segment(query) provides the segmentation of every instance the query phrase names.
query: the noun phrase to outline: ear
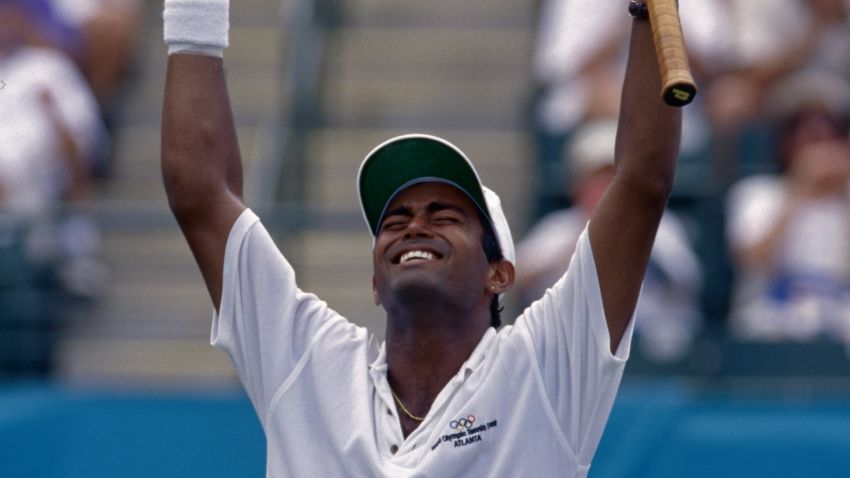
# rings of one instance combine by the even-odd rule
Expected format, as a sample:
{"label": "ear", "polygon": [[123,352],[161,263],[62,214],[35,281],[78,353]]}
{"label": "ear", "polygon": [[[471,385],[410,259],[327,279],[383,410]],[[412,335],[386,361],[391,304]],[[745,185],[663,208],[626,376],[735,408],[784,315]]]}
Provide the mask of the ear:
{"label": "ear", "polygon": [[376,284],[375,277],[373,274],[372,279],[372,285],[373,299],[374,303],[376,306],[380,306],[381,304],[380,298],[377,289]]}
{"label": "ear", "polygon": [[508,291],[513,285],[515,278],[515,270],[513,264],[505,258],[498,262],[490,264],[488,279],[485,287],[487,291],[496,294],[501,294]]}

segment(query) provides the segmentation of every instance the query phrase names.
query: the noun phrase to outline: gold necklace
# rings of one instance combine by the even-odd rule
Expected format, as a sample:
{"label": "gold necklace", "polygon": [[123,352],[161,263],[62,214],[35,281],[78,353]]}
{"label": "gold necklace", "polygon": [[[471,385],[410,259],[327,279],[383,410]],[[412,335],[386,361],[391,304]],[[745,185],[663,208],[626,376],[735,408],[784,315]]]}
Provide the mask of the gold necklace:
{"label": "gold necklace", "polygon": [[414,415],[407,409],[400,399],[391,387],[391,393],[396,402],[400,407],[406,416],[415,421],[420,422],[424,421],[425,418]]}

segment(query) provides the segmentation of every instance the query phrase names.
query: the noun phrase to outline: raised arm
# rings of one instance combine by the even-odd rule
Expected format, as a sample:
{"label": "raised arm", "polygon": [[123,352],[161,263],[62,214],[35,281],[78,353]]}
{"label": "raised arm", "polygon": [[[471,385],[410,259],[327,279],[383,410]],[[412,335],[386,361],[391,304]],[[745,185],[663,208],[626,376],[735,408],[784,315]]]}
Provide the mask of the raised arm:
{"label": "raised arm", "polygon": [[[208,39],[209,31],[192,31],[206,23],[195,13],[184,15],[179,0],[166,2],[166,39],[170,47],[166,77],[162,124],[162,172],[170,206],[188,242],[201,271],[212,300],[217,310],[220,303],[225,245],[232,225],[245,207],[242,202],[242,171],[237,139],[225,83],[221,51],[226,44],[227,1],[212,2],[224,7],[224,43],[218,37]],[[209,13],[221,16],[220,9]]]}
{"label": "raised arm", "polygon": [[609,330],[611,351],[616,351],[635,308],[657,229],[672,187],[681,129],[681,110],[665,105],[660,96],[660,78],[649,20],[634,20],[632,28],[628,64],[623,87],[616,145],[616,176],[592,215],[589,226],[590,239],[599,278],[604,309]]}

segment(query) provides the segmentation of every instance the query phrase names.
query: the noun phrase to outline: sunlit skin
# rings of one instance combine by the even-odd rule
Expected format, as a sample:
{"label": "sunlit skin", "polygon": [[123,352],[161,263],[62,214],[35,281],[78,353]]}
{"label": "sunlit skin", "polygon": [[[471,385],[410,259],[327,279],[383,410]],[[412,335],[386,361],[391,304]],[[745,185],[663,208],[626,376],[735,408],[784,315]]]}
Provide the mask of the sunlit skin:
{"label": "sunlit skin", "polygon": [[[375,303],[384,306],[387,316],[386,345],[389,381],[394,390],[412,412],[424,417],[439,392],[467,359],[490,325],[489,305],[494,295],[506,291],[513,282],[513,266],[507,261],[489,264],[482,247],[483,228],[474,205],[466,195],[452,186],[440,183],[423,183],[404,190],[390,203],[377,235],[373,256]],[[401,414],[401,424],[406,436],[419,425]],[[428,257],[402,260],[410,251],[419,251]]]}
{"label": "sunlit skin", "polygon": [[[474,205],[465,194],[452,186],[440,183],[422,183],[404,190],[390,203],[377,235],[373,256],[375,301],[384,307],[390,320],[400,327],[407,329],[419,322],[436,322],[448,328],[464,327],[463,322],[480,321],[482,332],[489,324],[489,303],[493,293],[488,282],[493,266],[488,263],[481,244],[483,229]],[[432,254],[433,258],[414,258],[401,263],[402,256],[409,251],[421,251]],[[464,320],[451,319],[461,313]]]}

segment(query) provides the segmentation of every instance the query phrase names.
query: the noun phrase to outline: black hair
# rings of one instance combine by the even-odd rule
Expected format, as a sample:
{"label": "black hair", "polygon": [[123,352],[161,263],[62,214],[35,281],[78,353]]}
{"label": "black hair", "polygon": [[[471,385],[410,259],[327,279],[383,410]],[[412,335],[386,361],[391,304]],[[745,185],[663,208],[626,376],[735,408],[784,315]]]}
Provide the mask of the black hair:
{"label": "black hair", "polygon": [[[482,238],[482,248],[489,263],[495,263],[501,261],[504,257],[496,235],[489,221],[479,210],[478,215],[484,231]],[[494,295],[490,303],[491,323],[491,327],[498,328],[501,324],[501,313],[504,308],[500,306],[498,295]]]}

